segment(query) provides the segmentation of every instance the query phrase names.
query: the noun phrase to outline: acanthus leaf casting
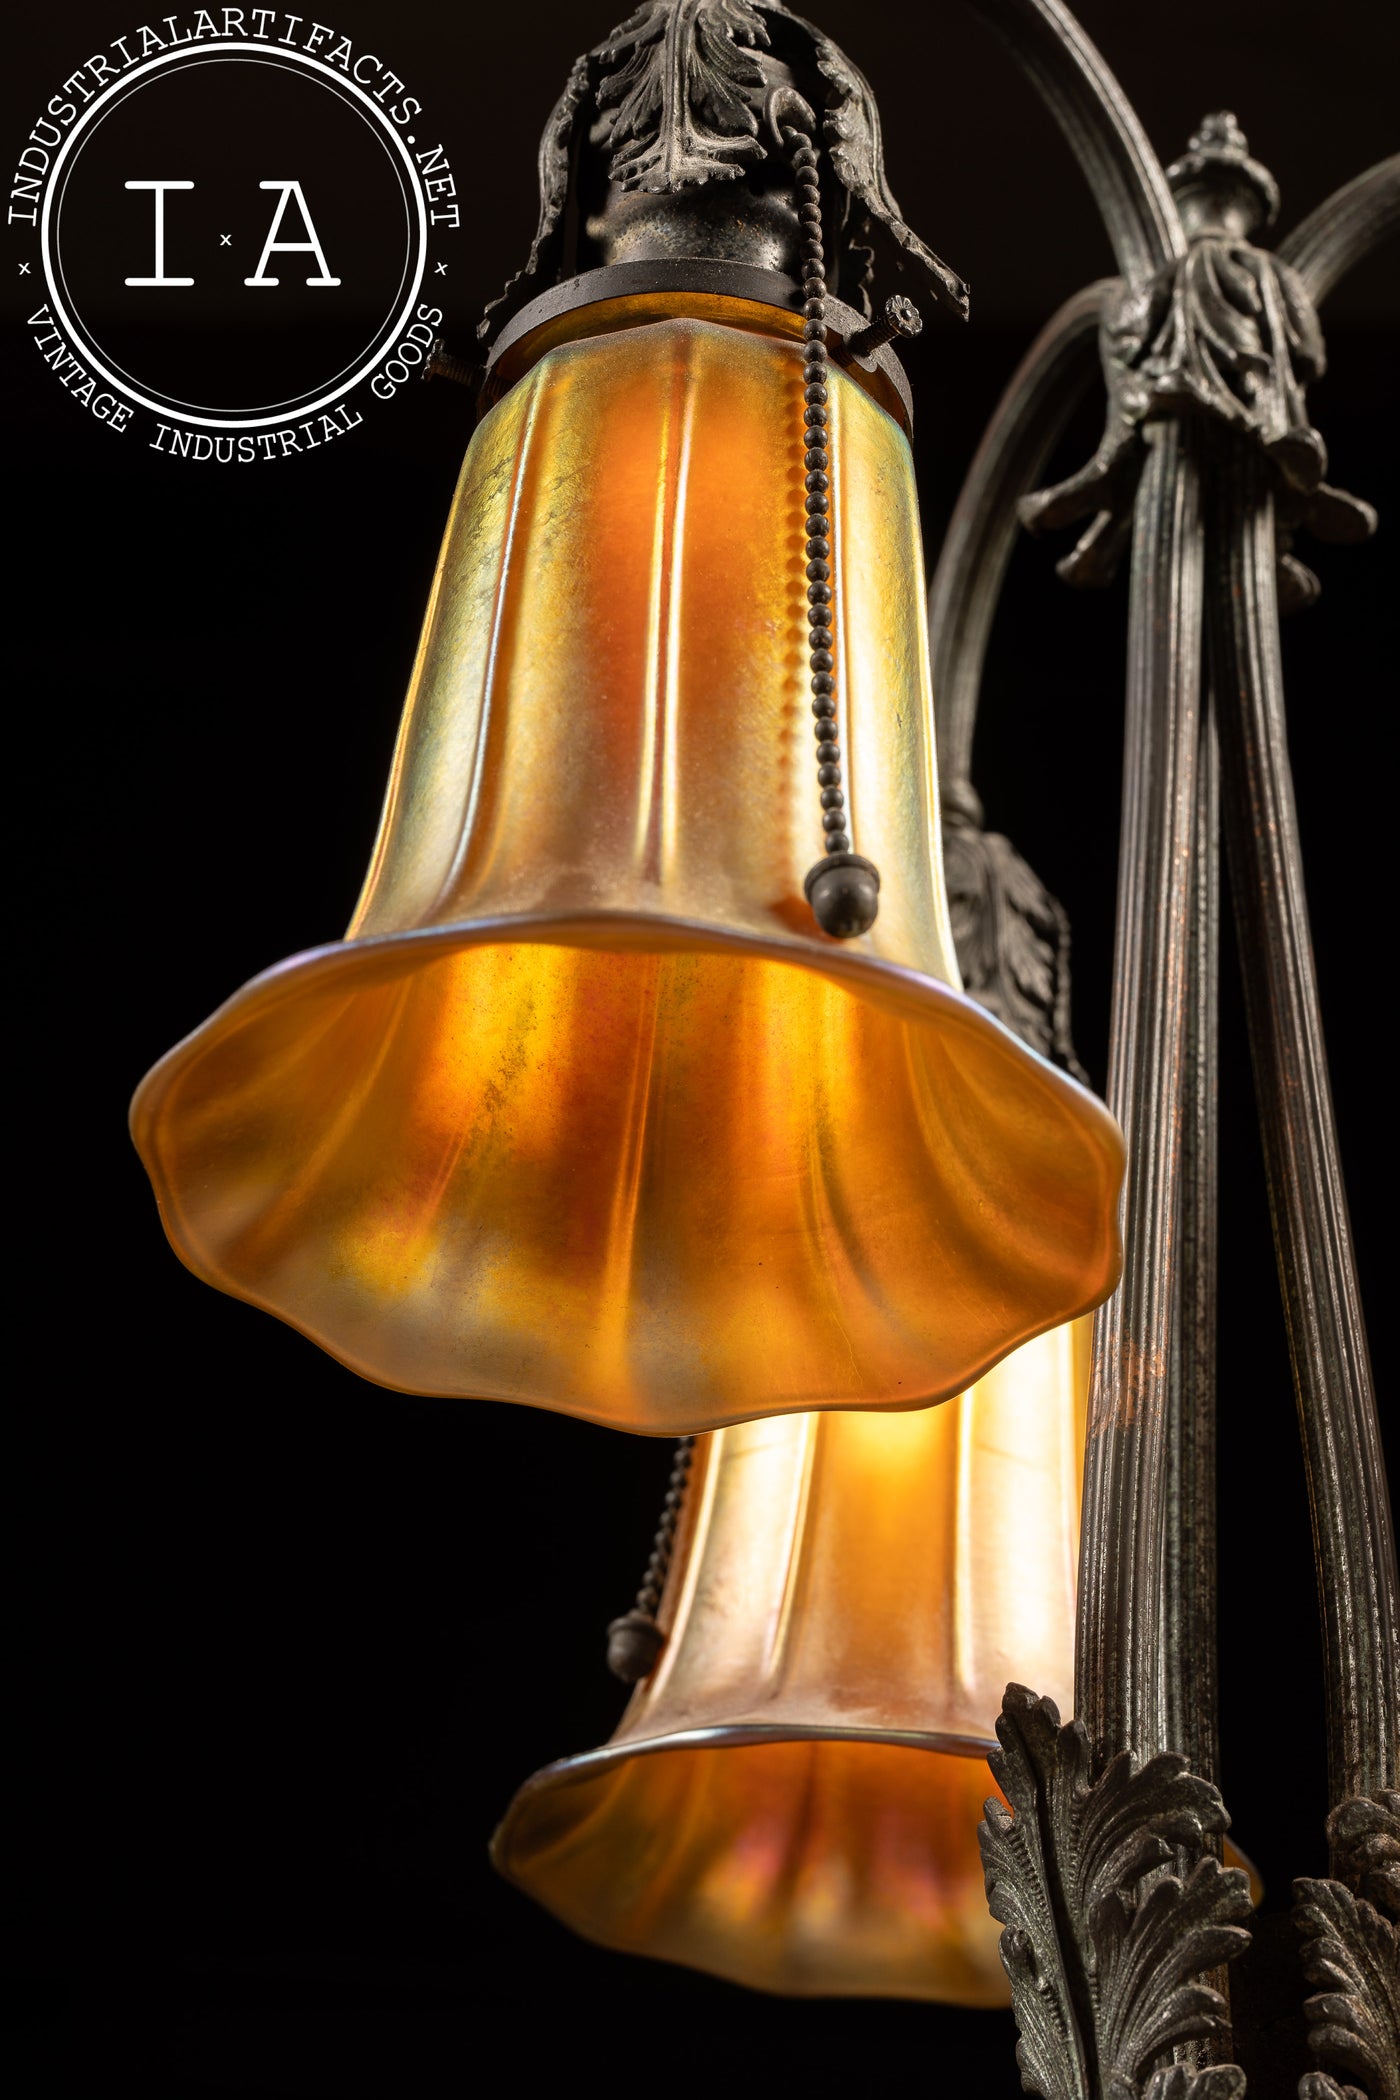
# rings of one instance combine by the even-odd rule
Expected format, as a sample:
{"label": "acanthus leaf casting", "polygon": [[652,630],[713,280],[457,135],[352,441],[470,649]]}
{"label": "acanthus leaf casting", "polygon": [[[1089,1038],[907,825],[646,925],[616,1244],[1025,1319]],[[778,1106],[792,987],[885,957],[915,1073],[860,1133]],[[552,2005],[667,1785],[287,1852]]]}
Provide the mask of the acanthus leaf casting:
{"label": "acanthus leaf casting", "polygon": [[1304,2003],[1311,2049],[1324,2068],[1306,2075],[1299,2085],[1299,2100],[1400,2100],[1400,1844],[1400,1793],[1385,1789],[1374,1796],[1348,1799],[1334,1809],[1326,1825],[1339,1878],[1295,1881],[1295,1921],[1302,1936],[1302,1969],[1316,1991]]}
{"label": "acanthus leaf casting", "polygon": [[598,53],[603,70],[597,86],[598,134],[610,151],[610,174],[623,188],[665,193],[715,180],[734,180],[743,173],[746,160],[766,157],[758,135],[767,80],[751,51],[769,44],[765,23],[748,0],[643,0],[643,5],[605,40]]}
{"label": "acanthus leaf casting", "polygon": [[954,942],[965,990],[1033,1048],[1085,1084],[1088,1080],[1074,1053],[1070,1023],[1069,916],[1005,836],[985,830],[949,808],[943,827],[944,864]]}
{"label": "acanthus leaf casting", "polygon": [[924,305],[939,301],[965,318],[968,287],[906,224],[886,178],[877,105],[865,77],[836,44],[777,0],[644,0],[631,16],[577,62],[546,127],[539,154],[540,215],[527,264],[488,308],[477,334],[487,341],[518,306],[583,265],[565,254],[569,206],[597,184],[580,174],[585,158],[593,160],[593,175],[622,189],[677,196],[718,183],[746,179],[772,154],[763,141],[764,110],[772,89],[792,82],[819,112],[832,172],[840,188],[833,258],[846,302],[870,316],[876,267],[893,270]]}
{"label": "acanthus leaf casting", "polygon": [[1166,1752],[1139,1766],[1128,1752],[1114,1756],[1095,1776],[1087,1733],[1078,1720],[1062,1726],[1055,1703],[1009,1685],[996,1729],[1001,1746],[989,1762],[1011,1810],[992,1798],[979,1832],[989,1908],[1002,1925],[1001,1956],[1012,1985],[1023,2086],[1049,2100],[1240,2100],[1244,2074],[1230,2063],[1198,2068],[1169,2060],[1178,2044],[1222,2041],[1228,2032],[1225,2000],[1201,1975],[1232,1958],[1247,1945],[1248,1886],[1243,1872],[1222,1868],[1204,1842],[1229,1824],[1218,1789],[1188,1771],[1184,1757]]}

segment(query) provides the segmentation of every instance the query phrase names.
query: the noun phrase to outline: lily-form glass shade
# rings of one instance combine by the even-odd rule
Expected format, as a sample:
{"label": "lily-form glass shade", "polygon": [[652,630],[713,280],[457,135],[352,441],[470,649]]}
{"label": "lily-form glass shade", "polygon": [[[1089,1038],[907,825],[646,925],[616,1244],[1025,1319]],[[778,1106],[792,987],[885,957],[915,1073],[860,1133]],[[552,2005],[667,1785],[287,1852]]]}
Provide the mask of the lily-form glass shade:
{"label": "lily-form glass shade", "polygon": [[976,1829],[993,1784],[984,1760],[1008,1679],[1033,1682],[1071,1710],[1080,1471],[1091,1323],[1084,1319],[1028,1343],[952,1404],[915,1414],[827,1413],[734,1427],[700,1442],[660,1621],[670,1634],[654,1673],[636,1692],[609,1746],[546,1768],[516,1795],[493,1845],[498,1868],[580,1933],[616,1948],[664,1958],[786,1994],[888,1994],[989,2006],[1010,1999],[983,1887]]}
{"label": "lily-form glass shade", "polygon": [[349,936],[257,977],[155,1067],[136,1096],[132,1125],[177,1253],[204,1279],[288,1320],[367,1378],[410,1390],[525,1402],[666,1435],[812,1407],[913,1407],[957,1393],[1015,1345],[1099,1301],[1115,1283],[1121,1138],[1101,1105],[959,993],[943,888],[914,479],[906,435],[861,384],[834,371],[830,406],[838,685],[855,842],[883,871],[877,926],[849,948],[816,930],[801,885],[821,846],[805,659],[799,320],[732,301],[727,321],[654,317],[547,349],[485,417],[470,444],[433,588],[373,862]]}

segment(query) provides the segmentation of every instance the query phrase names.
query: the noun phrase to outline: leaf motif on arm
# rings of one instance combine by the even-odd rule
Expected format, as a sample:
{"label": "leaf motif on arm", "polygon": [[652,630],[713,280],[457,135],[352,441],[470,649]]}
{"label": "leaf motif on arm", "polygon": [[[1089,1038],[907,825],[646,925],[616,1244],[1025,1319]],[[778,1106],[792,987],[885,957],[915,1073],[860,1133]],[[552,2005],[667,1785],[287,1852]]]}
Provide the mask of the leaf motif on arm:
{"label": "leaf motif on arm", "polygon": [[[1375,527],[1370,506],[1325,485],[1326,447],[1307,415],[1306,385],[1326,369],[1325,348],[1318,316],[1303,280],[1290,264],[1211,218],[1191,227],[1189,249],[1148,284],[1126,288],[1102,322],[1101,343],[1108,396],[1105,432],[1093,460],[1061,483],[1021,498],[1021,521],[1035,533],[1091,519],[1075,548],[1056,567],[1068,583],[1095,588],[1111,580],[1129,543],[1132,510],[1141,469],[1143,425],[1180,414],[1213,418],[1260,447],[1274,468],[1278,509],[1278,590],[1282,613],[1313,603],[1321,586],[1292,552],[1293,537],[1302,528],[1321,538],[1362,539]],[[1203,124],[1187,157],[1167,173],[1169,181],[1194,182],[1206,168],[1242,170],[1260,200],[1277,202],[1276,187],[1265,169],[1247,158],[1247,142],[1232,118],[1221,114]]]}

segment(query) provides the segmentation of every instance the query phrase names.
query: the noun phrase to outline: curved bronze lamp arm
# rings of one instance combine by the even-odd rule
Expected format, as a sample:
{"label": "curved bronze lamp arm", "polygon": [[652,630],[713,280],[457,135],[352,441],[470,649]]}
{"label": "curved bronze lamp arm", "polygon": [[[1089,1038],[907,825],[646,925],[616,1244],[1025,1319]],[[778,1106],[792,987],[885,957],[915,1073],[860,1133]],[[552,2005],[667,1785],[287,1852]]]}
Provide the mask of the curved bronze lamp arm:
{"label": "curved bronze lamp arm", "polygon": [[1179,217],[1158,159],[1119,83],[1075,17],[1057,0],[965,0],[965,4],[1002,38],[1058,122],[1078,160],[1101,212],[1121,274],[1131,282],[1141,281],[1186,250]]}
{"label": "curved bronze lamp arm", "polygon": [[1400,154],[1378,163],[1328,197],[1279,244],[1277,254],[1299,272],[1313,301],[1319,306],[1351,268],[1388,237],[1400,232]]}
{"label": "curved bronze lamp arm", "polygon": [[1019,531],[1016,503],[1035,485],[1065,425],[1097,372],[1098,323],[1106,300],[1116,288],[1116,279],[1093,283],[1064,304],[1038,336],[1008,384],[972,461],[944,540],[929,591],[929,617],[941,791],[949,807],[964,807],[975,822],[981,813],[969,778],[985,654],[1008,563]]}
{"label": "curved bronze lamp arm", "polygon": [[[939,707],[940,777],[967,789],[984,652],[1016,530],[1015,503],[1030,486],[1088,382],[1087,348],[1113,283],[1104,279],[1071,299],[1044,329],[1008,386],[972,464],[940,555],[929,596],[935,689]],[[1007,45],[1058,121],[1090,185],[1123,276],[1133,283],[1150,276],[1185,251],[1185,236],[1159,160],[1115,77],[1073,15],[1057,0],[964,0]]]}

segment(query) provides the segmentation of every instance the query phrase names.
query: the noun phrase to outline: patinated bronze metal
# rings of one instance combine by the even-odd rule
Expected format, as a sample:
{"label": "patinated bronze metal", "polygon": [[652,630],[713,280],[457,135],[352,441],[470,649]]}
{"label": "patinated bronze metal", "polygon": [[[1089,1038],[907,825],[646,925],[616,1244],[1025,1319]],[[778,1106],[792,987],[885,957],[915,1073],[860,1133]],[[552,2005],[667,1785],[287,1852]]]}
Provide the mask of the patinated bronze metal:
{"label": "patinated bronze metal", "polygon": [[893,277],[918,301],[966,314],[967,286],[905,224],[885,177],[878,113],[868,82],[832,40],[774,0],[645,0],[630,17],[576,62],[540,142],[540,218],[527,263],[488,310],[479,330],[485,343],[493,340],[506,320],[539,291],[594,267],[685,258],[795,274],[800,235],[787,156],[764,119],[772,94],[793,89],[819,116],[836,190],[827,231],[829,289],[870,320],[875,282]]}
{"label": "patinated bronze metal", "polygon": [[[1182,210],[1164,226],[1157,180],[1143,180],[1135,256],[1122,236],[1123,184],[1107,192],[1076,139],[1119,250],[1122,284],[1092,287],[1052,322],[1016,377],[971,472],[932,591],[949,813],[950,857],[991,859],[968,771],[982,655],[1009,548],[1011,507],[1033,481],[1087,381],[1086,348],[1099,321],[1111,403],[1105,442],[1085,473],[1021,505],[1032,527],[1094,519],[1063,571],[1074,582],[1101,581],[1131,540],[1133,559],[1124,827],[1110,1099],[1130,1138],[1128,1264],[1123,1289],[1099,1317],[1087,1465],[1076,1706],[1087,1746],[1080,1791],[1103,1783],[1117,1758],[1185,1754],[1199,1775],[1214,1770],[1214,1020],[1221,820],[1235,871],[1249,1017],[1312,1502],[1327,1648],[1335,1880],[1298,1883],[1313,2049],[1328,2070],[1303,2080],[1303,2100],[1358,2093],[1393,2094],[1400,2051],[1396,1939],[1379,1896],[1393,1902],[1397,1741],[1395,1553],[1326,1072],[1290,783],[1277,646],[1278,609],[1313,600],[1316,583],[1290,553],[1294,531],[1354,540],[1374,528],[1369,507],[1326,486],[1324,444],[1307,417],[1303,388],[1325,356],[1314,304],[1400,218],[1400,161],[1372,171],[1320,208],[1272,258],[1250,242],[1276,199],[1232,118],[1209,118],[1169,176]],[[985,1834],[993,1908],[1012,1919],[1048,1874],[1062,1921],[1037,1948],[1011,1927],[1005,1949],[1022,2027],[1025,2083],[1043,2093],[1226,2095],[1242,2089],[1224,2028],[1113,2070],[1101,2053],[1102,2008],[1065,1981],[1093,1950],[1073,1817],[1043,1813],[1056,1763],[1075,1765],[1081,1750],[1038,1721],[1037,1752],[1026,1749],[1026,1695],[1010,1691],[1007,1729],[1024,1753],[999,1776],[1016,1779],[1047,1854],[1036,1867],[1009,1855],[995,1814]],[[998,896],[972,913],[982,983],[1014,983],[1024,923],[997,937]],[[994,9],[1027,37],[1059,9]],[[1045,972],[1029,1039],[1043,1036],[1059,983]],[[1049,2002],[1069,2007],[1070,2038],[1047,2045]],[[1099,129],[1121,141],[1125,106],[1110,94]],[[1188,1972],[1164,1957],[1153,1968],[1159,1993]],[[1061,13],[1058,29],[1072,65],[1083,38]],[[1220,1845],[1208,1820],[1192,1844],[1202,1860]],[[1199,1940],[1202,1970],[1226,1951]],[[1364,1830],[1365,1864],[1342,1838]]]}

